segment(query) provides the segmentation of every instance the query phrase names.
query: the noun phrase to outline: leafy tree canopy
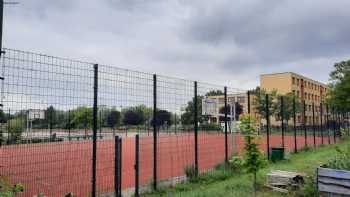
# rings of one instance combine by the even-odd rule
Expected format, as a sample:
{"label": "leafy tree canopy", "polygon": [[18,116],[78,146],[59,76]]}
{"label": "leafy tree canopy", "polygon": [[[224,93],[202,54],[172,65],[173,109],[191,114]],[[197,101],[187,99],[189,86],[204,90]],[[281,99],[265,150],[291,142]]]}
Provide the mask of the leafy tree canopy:
{"label": "leafy tree canopy", "polygon": [[337,63],[334,65],[334,69],[330,74],[331,82],[330,87],[330,91],[327,100],[328,104],[330,104],[334,106],[339,109],[346,110],[350,110],[350,60],[346,61],[344,61]]}

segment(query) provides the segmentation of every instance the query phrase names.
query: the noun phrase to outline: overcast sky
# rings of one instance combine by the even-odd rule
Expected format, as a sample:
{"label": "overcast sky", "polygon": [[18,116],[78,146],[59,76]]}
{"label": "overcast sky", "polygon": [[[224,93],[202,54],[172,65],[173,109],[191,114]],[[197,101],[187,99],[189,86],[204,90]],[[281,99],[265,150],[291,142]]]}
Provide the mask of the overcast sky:
{"label": "overcast sky", "polygon": [[181,0],[18,0],[20,5],[7,5],[5,9],[4,36],[4,47],[43,53],[51,55],[71,58],[153,73],[196,80],[246,89],[258,85],[260,73],[293,71],[327,83],[329,73],[334,63],[341,60],[350,59],[350,0],[268,0]]}

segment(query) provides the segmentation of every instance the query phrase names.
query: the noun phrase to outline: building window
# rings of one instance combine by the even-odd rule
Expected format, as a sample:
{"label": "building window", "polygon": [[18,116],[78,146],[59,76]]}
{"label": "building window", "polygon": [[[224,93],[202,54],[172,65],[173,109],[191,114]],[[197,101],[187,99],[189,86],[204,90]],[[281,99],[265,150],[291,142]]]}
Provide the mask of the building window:
{"label": "building window", "polygon": [[297,79],[297,84],[299,87],[299,79]]}
{"label": "building window", "polygon": [[292,84],[295,85],[295,77],[292,77]]}

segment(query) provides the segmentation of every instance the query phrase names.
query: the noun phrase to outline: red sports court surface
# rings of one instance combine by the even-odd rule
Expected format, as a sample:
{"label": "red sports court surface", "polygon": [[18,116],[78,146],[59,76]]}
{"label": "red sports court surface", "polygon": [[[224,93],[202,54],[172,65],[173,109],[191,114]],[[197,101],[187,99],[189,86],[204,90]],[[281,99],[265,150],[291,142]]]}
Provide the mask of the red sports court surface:
{"label": "red sports court surface", "polygon": [[[2,176],[8,177],[12,183],[23,183],[26,191],[18,196],[32,196],[43,192],[47,196],[62,196],[68,192],[72,192],[78,196],[89,196],[91,189],[91,181],[92,145],[91,141],[69,141],[55,143],[2,146],[0,149],[0,172]],[[160,135],[158,141],[158,172],[159,180],[164,180],[174,177],[184,176],[184,167],[194,164],[194,137],[192,132],[187,134],[167,135]],[[113,192],[114,180],[114,140],[99,140],[97,146],[97,190],[99,194],[103,194]],[[225,140],[223,133],[203,133],[199,135],[199,167],[201,172],[206,171],[211,169],[224,160]],[[135,137],[123,138],[122,183],[122,189],[131,188],[134,186],[134,173]],[[153,137],[140,137],[140,181],[142,185],[151,183],[153,172]],[[233,136],[229,133],[228,140],[230,154],[234,151],[242,152],[244,142],[243,137],[238,134]],[[285,147],[290,151],[294,150],[294,136],[285,136]],[[281,145],[282,140],[280,135],[270,135],[270,141],[271,147]],[[299,149],[303,148],[305,143],[304,136],[297,136],[297,143]],[[266,151],[266,139],[263,135],[261,138],[261,150]],[[311,147],[313,146],[313,136],[308,136],[307,144]],[[321,145],[321,137],[316,137],[316,143]],[[324,137],[324,143],[328,143],[328,138]]]}

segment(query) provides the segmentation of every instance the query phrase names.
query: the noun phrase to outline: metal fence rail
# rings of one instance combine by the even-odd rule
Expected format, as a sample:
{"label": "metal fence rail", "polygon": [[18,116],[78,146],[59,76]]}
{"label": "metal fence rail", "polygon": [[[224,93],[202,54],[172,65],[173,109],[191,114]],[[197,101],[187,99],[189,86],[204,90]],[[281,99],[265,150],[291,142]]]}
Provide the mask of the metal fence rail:
{"label": "metal fence rail", "polygon": [[[25,187],[24,196],[33,196],[41,193],[47,196],[62,196],[71,192],[77,196],[91,196],[133,194],[137,196],[145,190],[156,189],[161,185],[171,185],[186,179],[186,176],[196,176],[203,173],[209,173],[218,166],[228,161],[233,154],[242,155],[244,146],[243,134],[239,133],[239,115],[250,114],[257,120],[257,130],[261,138],[260,148],[269,157],[271,147],[284,147],[287,152],[297,152],[306,147],[315,147],[336,142],[342,135],[349,135],[349,113],[321,103],[304,103],[298,98],[292,102],[286,97],[279,97],[273,100],[271,95],[261,95],[254,91],[248,92],[228,87],[140,72],[105,65],[101,65],[11,49],[3,49],[4,53],[1,58],[1,70],[0,151],[0,177],[11,183],[22,183]],[[256,107],[259,100],[261,108]]]}

